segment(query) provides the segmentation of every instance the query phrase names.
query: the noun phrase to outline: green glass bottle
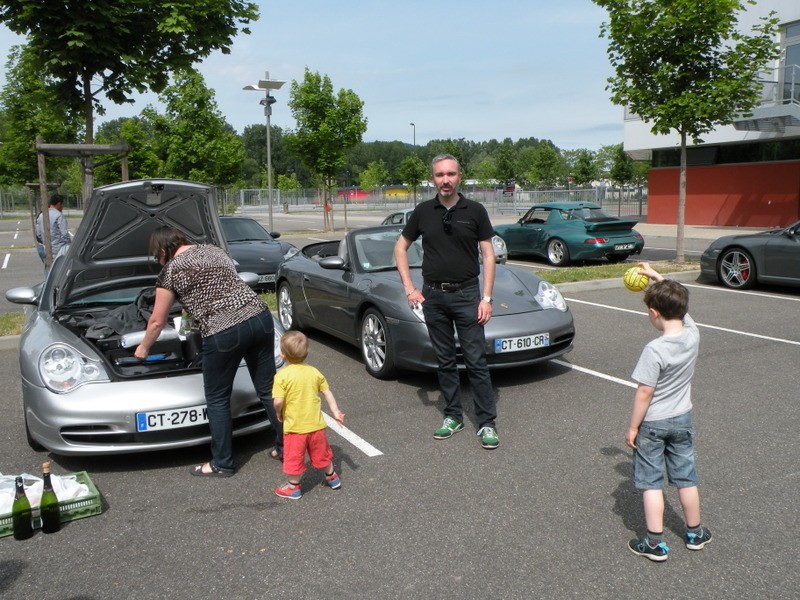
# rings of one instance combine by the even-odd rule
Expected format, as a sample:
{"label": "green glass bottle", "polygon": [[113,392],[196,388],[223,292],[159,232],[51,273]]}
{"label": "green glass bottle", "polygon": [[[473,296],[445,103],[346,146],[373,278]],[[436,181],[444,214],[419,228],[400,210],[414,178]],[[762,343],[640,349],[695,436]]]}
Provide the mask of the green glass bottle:
{"label": "green glass bottle", "polygon": [[50,469],[50,461],[43,463],[42,468],[44,485],[40,504],[41,528],[44,533],[53,533],[59,531],[61,527],[60,514],[60,509],[57,497],[52,487]]}
{"label": "green glass bottle", "polygon": [[26,495],[22,477],[18,475],[15,480],[15,497],[12,507],[12,517],[13,535],[16,540],[24,540],[32,537],[33,533],[32,513],[30,503]]}

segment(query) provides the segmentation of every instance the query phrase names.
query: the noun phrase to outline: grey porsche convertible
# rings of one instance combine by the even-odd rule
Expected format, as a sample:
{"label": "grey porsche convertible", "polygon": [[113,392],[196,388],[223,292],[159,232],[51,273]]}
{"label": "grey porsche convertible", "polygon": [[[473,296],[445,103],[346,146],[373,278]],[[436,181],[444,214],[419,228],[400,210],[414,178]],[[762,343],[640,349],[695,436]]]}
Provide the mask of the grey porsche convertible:
{"label": "grey porsche convertible", "polygon": [[[428,337],[422,309],[409,307],[393,257],[393,249],[402,227],[384,226],[359,229],[349,232],[342,240],[314,243],[303,248],[301,252],[285,260],[278,268],[276,283],[279,320],[284,329],[316,329],[333,335],[359,348],[367,370],[372,376],[382,379],[391,378],[399,370],[432,371],[437,369],[436,357]],[[571,350],[575,334],[573,319],[565,300],[557,289],[534,274],[522,269],[497,264],[494,290],[493,317],[485,327],[487,358],[492,369],[528,365],[558,357]],[[422,246],[418,239],[408,250],[413,281],[422,289]]]}

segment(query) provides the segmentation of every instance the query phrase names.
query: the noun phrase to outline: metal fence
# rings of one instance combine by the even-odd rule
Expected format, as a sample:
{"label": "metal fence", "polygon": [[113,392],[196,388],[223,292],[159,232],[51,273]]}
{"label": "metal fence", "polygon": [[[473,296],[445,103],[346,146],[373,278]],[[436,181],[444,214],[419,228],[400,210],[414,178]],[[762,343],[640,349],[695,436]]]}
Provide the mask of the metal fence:
{"label": "metal fence", "polygon": [[[643,217],[647,215],[647,190],[642,187],[616,188],[606,187],[553,190],[520,190],[507,195],[501,190],[489,189],[467,186],[461,189],[466,196],[485,205],[491,214],[503,214],[507,213],[522,214],[535,204],[547,202],[573,201],[597,203],[610,215]],[[388,212],[413,207],[417,203],[435,196],[435,188],[420,187],[415,195],[412,191],[398,188],[379,189],[356,196],[338,195],[334,198],[334,205],[347,204],[350,210],[384,210]],[[273,190],[273,211],[289,212],[294,208],[322,206],[323,196],[320,190],[306,189],[292,192]],[[237,207],[243,210],[257,208],[268,209],[269,192],[265,189],[237,190],[232,196]]]}
{"label": "metal fence", "polygon": [[532,205],[548,202],[590,202],[600,205],[607,214],[618,216],[628,216],[645,217],[647,213],[647,193],[646,188],[640,187],[615,188],[607,187],[595,187],[597,188],[548,190],[518,191],[511,195],[498,193],[493,206],[495,213],[501,214],[510,212],[518,214],[525,213]]}

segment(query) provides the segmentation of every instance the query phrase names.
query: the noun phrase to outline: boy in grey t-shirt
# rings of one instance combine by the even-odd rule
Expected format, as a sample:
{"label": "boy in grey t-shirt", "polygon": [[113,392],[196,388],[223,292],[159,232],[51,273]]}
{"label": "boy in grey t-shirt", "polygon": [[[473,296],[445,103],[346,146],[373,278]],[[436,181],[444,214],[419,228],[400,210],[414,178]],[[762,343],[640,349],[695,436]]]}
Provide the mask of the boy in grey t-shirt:
{"label": "boy in grey t-shirt", "polygon": [[651,324],[663,334],[646,345],[631,377],[638,383],[625,443],[633,450],[633,476],[635,488],[642,490],[647,533],[642,539],[629,541],[629,550],[654,561],[667,561],[669,549],[663,539],[664,496],[663,491],[665,469],[670,484],[677,487],[687,527],[684,539],[686,547],[692,550],[700,550],[712,539],[711,532],[701,524],[697,473],[694,460],[691,391],[691,381],[698,352],[699,334],[696,324],[688,314],[688,290],[678,282],[666,280],[647,263],[641,262],[639,272],[656,281],[645,290],[644,298]]}

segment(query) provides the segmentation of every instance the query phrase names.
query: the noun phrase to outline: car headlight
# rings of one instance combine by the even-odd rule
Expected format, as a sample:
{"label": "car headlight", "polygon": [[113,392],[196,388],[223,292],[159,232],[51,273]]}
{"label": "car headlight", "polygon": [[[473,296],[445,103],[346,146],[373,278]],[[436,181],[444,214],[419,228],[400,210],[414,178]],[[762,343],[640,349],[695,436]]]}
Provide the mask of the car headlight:
{"label": "car headlight", "polygon": [[499,236],[495,235],[492,239],[492,243],[496,254],[507,254],[507,249],[506,244],[503,239]]}
{"label": "car headlight", "polygon": [[554,308],[564,312],[568,309],[566,302],[558,289],[551,284],[545,281],[540,281],[536,295],[534,296],[536,300],[543,309]]}
{"label": "car headlight", "polygon": [[283,334],[276,328],[274,328],[274,358],[276,370],[284,365],[284,361],[281,356],[280,341]]}
{"label": "car headlight", "polygon": [[422,303],[416,302],[411,308],[413,313],[421,322],[425,322],[425,319],[422,307]]}
{"label": "car headlight", "polygon": [[98,359],[89,358],[71,346],[61,343],[57,343],[46,348],[40,356],[38,365],[40,377],[47,388],[56,393],[68,393],[87,383],[106,382],[110,380],[104,367]]}
{"label": "car headlight", "polygon": [[299,253],[299,249],[294,246],[290,246],[283,255],[284,260],[289,258]]}

